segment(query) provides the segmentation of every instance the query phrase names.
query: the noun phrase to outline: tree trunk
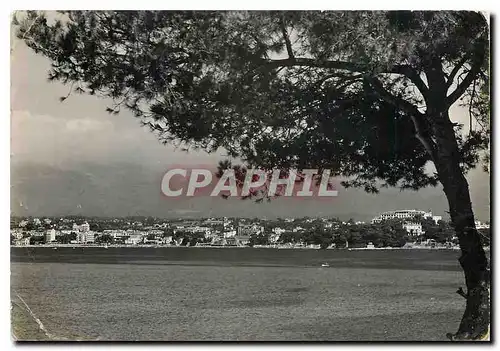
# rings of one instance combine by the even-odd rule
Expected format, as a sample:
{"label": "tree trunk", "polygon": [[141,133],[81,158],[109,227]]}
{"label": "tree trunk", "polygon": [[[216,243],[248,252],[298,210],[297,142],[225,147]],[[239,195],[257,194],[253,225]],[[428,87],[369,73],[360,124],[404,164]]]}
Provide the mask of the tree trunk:
{"label": "tree trunk", "polygon": [[475,222],[470,197],[468,183],[460,167],[460,156],[454,130],[447,111],[433,115],[430,119],[436,143],[435,165],[449,204],[450,217],[458,238],[461,251],[459,261],[464,271],[467,290],[466,295],[466,308],[457,332],[446,336],[452,340],[478,340],[483,339],[488,335],[490,320],[490,274],[487,259],[483,247],[481,238],[475,227]]}

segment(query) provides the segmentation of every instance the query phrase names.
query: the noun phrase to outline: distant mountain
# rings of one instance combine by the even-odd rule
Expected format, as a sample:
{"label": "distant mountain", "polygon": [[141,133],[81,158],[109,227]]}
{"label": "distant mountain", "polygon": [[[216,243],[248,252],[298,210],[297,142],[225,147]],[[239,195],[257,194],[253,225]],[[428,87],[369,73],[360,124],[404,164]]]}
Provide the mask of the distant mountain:
{"label": "distant mountain", "polygon": [[[13,161],[11,165],[11,212],[15,215],[74,215],[105,216],[148,215],[163,217],[197,217],[218,216],[241,217],[265,217],[269,218],[284,217],[323,216],[368,221],[381,212],[397,209],[415,209],[432,210],[433,213],[447,217],[447,202],[441,187],[424,189],[417,192],[401,192],[397,189],[382,189],[379,195],[369,195],[358,189],[339,189],[339,196],[331,200],[323,200],[280,198],[269,203],[257,204],[247,200],[214,198],[166,198],[159,189],[164,172],[161,168],[147,168],[131,163],[119,163],[107,165],[94,163],[78,163],[53,166],[44,164],[28,163],[20,163]],[[489,220],[489,202],[484,194],[489,194],[489,183],[484,181],[471,186],[476,215],[480,220]]]}

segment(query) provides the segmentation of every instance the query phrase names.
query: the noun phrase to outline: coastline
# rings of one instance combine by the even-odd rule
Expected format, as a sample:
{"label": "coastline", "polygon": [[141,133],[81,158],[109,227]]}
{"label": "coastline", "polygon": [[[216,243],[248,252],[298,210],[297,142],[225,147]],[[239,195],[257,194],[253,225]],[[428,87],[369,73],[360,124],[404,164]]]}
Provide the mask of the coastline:
{"label": "coastline", "polygon": [[[63,248],[70,248],[74,249],[79,248],[100,248],[104,249],[117,248],[132,248],[136,249],[145,248],[212,248],[216,249],[241,248],[276,249],[292,250],[290,249],[309,250],[323,250],[318,247],[304,246],[274,245],[267,245],[248,247],[250,246],[208,245],[185,246],[169,245],[152,245],[148,244],[138,245],[124,245],[122,244],[116,245],[76,244],[46,244],[44,245],[27,245],[19,246],[11,245],[10,248],[50,248],[54,249]],[[350,251],[393,250],[460,250],[460,247],[441,247],[419,246],[414,246],[410,247],[391,247],[369,248],[364,247],[342,248],[327,248],[324,250],[346,250]],[[485,247],[484,250],[489,251],[490,247]]]}

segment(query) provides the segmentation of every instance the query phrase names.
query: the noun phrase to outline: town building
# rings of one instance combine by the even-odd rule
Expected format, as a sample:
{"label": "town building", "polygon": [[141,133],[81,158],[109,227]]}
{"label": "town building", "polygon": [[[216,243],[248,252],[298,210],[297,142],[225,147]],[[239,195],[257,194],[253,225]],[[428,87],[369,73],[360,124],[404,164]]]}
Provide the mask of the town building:
{"label": "town building", "polygon": [[56,240],[56,233],[55,229],[50,229],[46,231],[45,236],[45,242],[48,243],[52,242]]}
{"label": "town building", "polygon": [[30,238],[26,237],[28,238],[21,238],[15,241],[15,246],[28,246],[30,243]]}
{"label": "town building", "polygon": [[136,245],[142,242],[143,240],[143,236],[139,234],[133,234],[125,240],[125,244],[132,245]]}
{"label": "town building", "polygon": [[272,230],[273,233],[279,235],[285,232],[286,230],[282,228],[278,227],[274,227]]}
{"label": "town building", "polygon": [[177,228],[173,229],[173,233],[182,232],[197,233],[201,233],[206,238],[211,238],[212,236],[212,228],[208,227],[204,227],[196,225],[194,226],[178,226]]}
{"label": "town building", "polygon": [[11,230],[11,235],[13,236],[15,240],[19,240],[23,238],[23,232],[21,231],[15,230]]}
{"label": "town building", "polygon": [[485,223],[483,223],[478,220],[476,220],[475,223],[476,229],[489,229],[490,227],[490,225]]}
{"label": "town building", "polygon": [[96,233],[92,231],[89,231],[85,233],[86,235],[86,243],[95,243],[95,239],[96,235],[95,235]]}
{"label": "town building", "polygon": [[237,232],[238,237],[239,236],[245,236],[258,235],[264,232],[264,227],[257,224],[239,224]]}
{"label": "town building", "polygon": [[87,243],[87,234],[86,232],[82,232],[78,231],[77,234],[77,243],[83,244]]}
{"label": "town building", "polygon": [[431,211],[428,212],[420,210],[396,210],[394,211],[387,211],[372,219],[371,223],[379,223],[385,220],[397,219],[406,220],[412,220],[416,218],[416,217],[420,217],[424,219],[430,219],[434,220],[436,224],[441,220],[442,220],[442,216],[434,216]]}
{"label": "town building", "polygon": [[103,235],[108,235],[112,237],[114,239],[119,239],[127,236],[127,232],[124,230],[104,230],[103,233]]}
{"label": "town building", "polygon": [[278,242],[281,235],[281,233],[273,233],[269,235],[269,242],[273,244],[274,244]]}
{"label": "town building", "polygon": [[420,236],[424,234],[425,233],[422,228],[422,226],[420,223],[410,222],[404,222],[402,226],[410,235],[411,236]]}
{"label": "town building", "polygon": [[245,246],[249,244],[250,240],[250,236],[249,235],[245,235],[239,236],[240,235],[234,237],[237,246]]}
{"label": "town building", "polygon": [[226,238],[235,237],[237,234],[236,230],[231,230],[227,231],[223,233],[223,237]]}
{"label": "town building", "polygon": [[162,244],[171,244],[173,240],[173,237],[171,236],[166,236],[162,238],[161,241]]}
{"label": "town building", "polygon": [[76,232],[88,232],[90,229],[90,225],[86,222],[82,223],[84,224],[79,225],[75,223],[73,223],[72,230]]}

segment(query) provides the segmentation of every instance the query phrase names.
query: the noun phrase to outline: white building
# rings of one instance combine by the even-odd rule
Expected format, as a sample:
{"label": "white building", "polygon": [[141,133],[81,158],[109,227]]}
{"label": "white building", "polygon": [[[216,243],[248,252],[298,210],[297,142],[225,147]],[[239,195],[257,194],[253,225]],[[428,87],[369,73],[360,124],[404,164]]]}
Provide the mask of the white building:
{"label": "white building", "polygon": [[15,241],[15,246],[28,246],[30,243],[30,238],[22,238]]}
{"label": "white building", "polygon": [[77,232],[77,242],[81,244],[85,244],[87,241],[87,233],[85,232],[79,232],[81,231]]}
{"label": "white building", "polygon": [[15,238],[13,239],[19,240],[23,238],[23,233],[20,231],[15,230],[11,230],[11,235]]}
{"label": "white building", "polygon": [[422,228],[422,226],[420,223],[410,222],[406,222],[401,226],[412,236],[420,236],[424,234],[425,233]]}
{"label": "white building", "polygon": [[490,225],[485,223],[483,223],[478,220],[476,220],[475,223],[476,229],[489,229],[490,227]]}
{"label": "white building", "polygon": [[127,236],[127,232],[124,230],[104,230],[103,233],[103,235],[109,235],[114,239],[123,238],[121,237]]}
{"label": "white building", "polygon": [[56,233],[55,229],[50,229],[46,231],[45,236],[45,242],[48,243],[52,242],[56,240]]}
{"label": "white building", "polygon": [[278,242],[281,235],[281,233],[274,233],[269,235],[269,242],[274,244]]}
{"label": "white building", "polygon": [[272,231],[274,234],[278,234],[279,235],[285,232],[286,230],[282,228],[278,227],[276,227],[272,229]]}
{"label": "white building", "polygon": [[73,231],[80,232],[86,232],[90,231],[90,227],[88,223],[86,222],[82,223],[84,224],[78,225],[75,223],[73,223]]}
{"label": "white building", "polygon": [[424,219],[430,219],[434,220],[435,224],[438,224],[439,221],[442,220],[442,216],[433,216],[432,212],[425,212],[423,216]]}
{"label": "white building", "polygon": [[139,234],[134,234],[125,240],[125,244],[135,245],[141,243],[143,240],[143,236]]}
{"label": "white building", "polygon": [[247,224],[249,225],[244,224],[240,224],[238,227],[237,234],[239,236],[247,236],[254,235],[252,234],[258,235],[264,232],[264,227],[256,224]]}
{"label": "white building", "polygon": [[237,233],[236,230],[228,230],[230,231],[226,231],[223,233],[223,237],[225,238],[228,238],[235,237]]}
{"label": "white building", "polygon": [[381,222],[385,220],[398,219],[412,219],[418,215],[419,215],[423,217],[426,213],[425,211],[417,210],[397,210],[395,211],[387,211],[372,219],[372,223],[377,223]]}
{"label": "white building", "polygon": [[86,235],[86,243],[94,243],[95,241],[95,232],[91,231],[89,231],[85,233]]}
{"label": "white building", "polygon": [[381,221],[394,219],[411,220],[418,216],[420,216],[425,219],[433,219],[436,224],[443,218],[440,216],[433,216],[431,211],[428,212],[420,210],[396,210],[394,211],[387,211],[372,219],[371,223],[380,223]]}
{"label": "white building", "polygon": [[161,239],[161,243],[166,244],[171,244],[173,239],[173,237],[171,236],[166,236]]}
{"label": "white building", "polygon": [[173,229],[174,234],[178,232],[201,233],[202,233],[206,239],[212,237],[212,228],[208,227],[204,227],[196,225],[197,226],[187,226],[185,227],[179,226],[175,229]]}
{"label": "white building", "polygon": [[86,222],[80,225],[80,231],[85,232],[91,231],[90,230],[90,225]]}

